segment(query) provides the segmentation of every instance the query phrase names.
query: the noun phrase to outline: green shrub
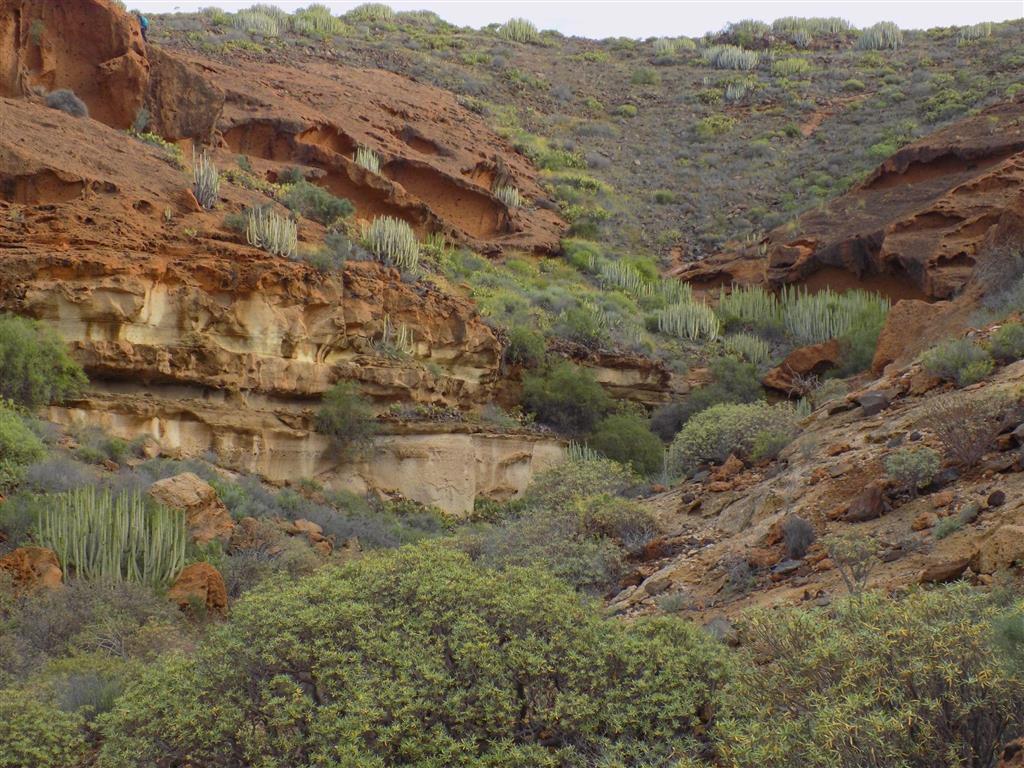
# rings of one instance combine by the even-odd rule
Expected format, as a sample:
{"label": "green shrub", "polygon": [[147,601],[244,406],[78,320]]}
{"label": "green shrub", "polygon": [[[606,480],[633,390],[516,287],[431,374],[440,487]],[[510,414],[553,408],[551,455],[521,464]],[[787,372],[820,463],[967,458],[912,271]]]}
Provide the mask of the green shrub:
{"label": "green shrub", "polygon": [[646,419],[632,414],[615,414],[605,418],[599,423],[588,441],[589,446],[604,456],[629,466],[640,475],[649,477],[663,469],[664,449],[659,438],[651,432]]}
{"label": "green shrub", "polygon": [[656,85],[660,84],[661,80],[660,76],[656,70],[649,67],[641,67],[633,71],[630,82],[634,85]]}
{"label": "green shrub", "polygon": [[879,295],[855,289],[841,294],[828,289],[812,293],[796,288],[786,288],[780,294],[780,306],[787,335],[800,345],[816,344],[835,338],[840,339],[851,334],[856,335],[863,332],[876,340],[889,309],[889,301]]}
{"label": "green shrub", "polygon": [[900,489],[909,493],[912,497],[916,497],[918,490],[930,484],[939,470],[941,463],[939,454],[929,447],[900,449],[886,457],[884,463],[886,471],[894,480]]}
{"label": "green shrub", "polygon": [[325,189],[309,182],[303,178],[294,183],[287,185],[280,195],[280,202],[294,212],[329,227],[335,225],[341,220],[351,215],[355,209],[348,200],[337,197]]}
{"label": "green shrub", "polygon": [[771,345],[760,337],[746,333],[736,333],[723,338],[723,349],[727,354],[754,364],[760,365],[768,362],[772,355]]}
{"label": "green shrub", "polygon": [[778,77],[791,77],[808,73],[811,69],[811,64],[807,59],[797,58],[787,58],[773,61],[771,67],[772,74]]}
{"label": "green shrub", "polygon": [[231,18],[232,25],[250,34],[256,34],[266,37],[276,37],[280,35],[283,26],[287,23],[285,15],[277,9],[266,6],[253,6],[251,9],[237,11]]}
{"label": "green shrub", "polygon": [[32,410],[52,402],[60,402],[80,394],[88,382],[80,366],[69,356],[63,343],[54,331],[37,321],[10,315],[0,315],[0,400],[8,400]]}
{"label": "green shrub", "polygon": [[990,348],[992,355],[998,359],[1011,361],[1024,358],[1024,324],[1018,323],[1008,323],[1001,326],[992,336],[990,340]]}
{"label": "green shrub", "polygon": [[967,386],[985,378],[994,369],[994,362],[987,351],[969,339],[963,338],[942,342],[925,352],[920,359],[926,371],[945,380],[954,382],[959,386]]}
{"label": "green shrub", "polygon": [[28,465],[43,458],[46,453],[43,443],[29,428],[17,410],[0,399],[0,493],[20,483]]}
{"label": "green shrub", "polygon": [[540,35],[534,24],[528,20],[521,18],[512,18],[498,29],[498,34],[508,40],[521,43],[536,43],[540,42]]}
{"label": "green shrub", "polygon": [[372,22],[376,23],[392,21],[395,17],[395,12],[391,7],[383,3],[373,2],[367,2],[356,7],[346,13],[345,18],[352,21]]}
{"label": "green shrub", "polygon": [[542,362],[546,353],[546,345],[544,337],[539,333],[530,328],[523,326],[513,326],[508,333],[509,340],[503,358],[510,364],[523,366],[527,368],[534,368]]}
{"label": "green shrub", "polygon": [[736,124],[736,119],[723,114],[717,114],[708,116],[700,119],[694,125],[694,131],[697,138],[702,141],[708,141],[731,131]]}
{"label": "green shrub", "polygon": [[408,223],[396,218],[385,216],[374,219],[365,232],[366,248],[381,262],[390,266],[394,266],[403,271],[412,271],[417,268],[420,255],[420,247],[414,232]]}
{"label": "green shrub", "polygon": [[[770,405],[765,402],[714,405],[693,416],[676,436],[671,446],[668,459],[669,471],[677,475],[689,474],[708,462],[722,463],[732,454],[742,458],[752,458],[756,447],[762,452],[770,448],[777,452],[780,445],[790,442],[797,432],[795,411],[787,404]],[[763,455],[757,458],[771,458]]]}
{"label": "green shrub", "polygon": [[708,365],[712,376],[712,382],[692,392],[685,400],[662,407],[654,412],[651,429],[665,441],[670,441],[691,417],[713,405],[724,403],[749,403],[760,399],[764,394],[756,365],[730,356],[712,359]]}
{"label": "green shrub", "polygon": [[591,432],[597,423],[611,408],[611,400],[589,370],[576,366],[564,361],[557,361],[536,372],[527,373],[523,379],[522,403],[527,410],[535,414],[541,422],[548,424],[565,433],[578,434]]}
{"label": "green shrub", "polygon": [[859,50],[895,50],[901,46],[903,41],[903,34],[899,27],[893,22],[883,21],[863,30],[856,44]]}
{"label": "green shrub", "polygon": [[635,118],[638,114],[638,109],[636,105],[626,103],[619,106],[615,109],[615,114],[621,117],[630,118]]}
{"label": "green shrub", "polygon": [[696,754],[727,668],[723,649],[693,625],[666,619],[613,624],[554,578],[534,570],[511,569],[500,573],[472,565],[465,556],[438,546],[422,545],[321,571],[301,581],[254,592],[237,604],[228,625],[216,630],[192,658],[171,658],[132,683],[103,722],[104,739],[99,764],[105,768],[126,768],[152,763],[313,765],[322,761],[356,767],[407,764],[449,766],[666,765]]}
{"label": "green shrub", "polygon": [[315,424],[317,431],[332,438],[343,454],[347,454],[359,449],[369,443],[377,431],[376,419],[371,403],[361,395],[358,386],[353,382],[343,381],[336,384],[324,394],[322,403],[316,415]]}
{"label": "green shrub", "polygon": [[40,699],[38,694],[9,689],[0,692],[0,768],[73,768],[84,765],[88,751],[84,720],[80,715],[63,711],[59,708]]}
{"label": "green shrub", "polygon": [[36,535],[40,545],[53,549],[65,571],[72,571],[77,578],[110,582],[123,581],[144,583],[159,588],[168,586],[184,565],[186,538],[185,513],[146,503],[138,492],[113,495],[90,486],[58,495],[51,504],[42,509],[36,527]]}
{"label": "green shrub", "polygon": [[294,258],[297,247],[297,226],[296,222],[277,213],[268,207],[252,208],[246,211],[246,237],[249,244],[273,255],[288,258]]}
{"label": "green shrub", "polygon": [[606,458],[594,458],[575,460],[571,458],[567,461],[537,475],[527,489],[521,500],[521,505],[524,509],[541,511],[566,507],[575,499],[595,495],[620,495],[641,482],[641,478],[625,465]]}
{"label": "green shrub", "polygon": [[959,517],[953,516],[940,519],[933,529],[933,535],[935,539],[940,540],[950,535],[963,527],[964,523]]}
{"label": "green shrub", "polygon": [[841,89],[846,92],[859,92],[864,90],[866,86],[863,81],[851,78],[844,81],[841,86]]}
{"label": "green shrub", "polygon": [[807,609],[756,612],[741,626],[739,641],[750,661],[739,666],[725,693],[725,706],[713,729],[721,760],[731,768],[816,768],[877,765],[922,768],[956,765],[980,767],[992,765],[1002,742],[1016,732],[1024,714],[1023,681],[1003,663],[992,641],[993,623],[1004,615],[988,595],[960,585],[929,591],[917,591],[898,601],[878,593],[839,603],[829,612]]}

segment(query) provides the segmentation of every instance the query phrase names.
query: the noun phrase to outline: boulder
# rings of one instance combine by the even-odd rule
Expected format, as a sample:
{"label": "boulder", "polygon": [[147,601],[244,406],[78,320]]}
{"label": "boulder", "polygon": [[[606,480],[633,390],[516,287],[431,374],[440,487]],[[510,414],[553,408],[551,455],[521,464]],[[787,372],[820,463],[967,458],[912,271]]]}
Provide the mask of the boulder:
{"label": "boulder", "polygon": [[225,505],[220,501],[214,488],[193,473],[187,472],[154,483],[150,488],[149,493],[152,498],[163,505],[185,511],[190,539],[197,543],[204,544],[216,539],[226,543],[230,540],[234,523]]}
{"label": "boulder", "polygon": [[192,610],[200,605],[204,606],[207,614],[223,616],[227,614],[227,594],[224,581],[220,573],[210,563],[198,562],[184,568],[168,592],[168,599],[175,603],[183,610]]}
{"label": "boulder", "polygon": [[1002,525],[981,542],[972,564],[972,568],[978,573],[989,574],[1008,569],[1018,562],[1024,562],[1024,525]]}
{"label": "boulder", "polygon": [[857,402],[861,407],[863,417],[870,417],[878,414],[890,407],[891,402],[887,393],[878,391],[864,393],[857,398]]}
{"label": "boulder", "polygon": [[19,593],[30,592],[40,589],[53,589],[62,585],[63,573],[57,556],[51,549],[38,547],[22,547],[14,550],[0,559],[0,570],[11,578],[15,591]]}
{"label": "boulder", "polygon": [[[947,312],[947,305],[914,299],[905,299],[896,302],[890,310],[879,336],[870,370],[879,375],[886,366],[895,362],[908,362],[936,340],[936,334],[932,326]],[[925,373],[914,389],[929,388],[937,385],[940,381]]]}
{"label": "boulder", "polygon": [[841,348],[838,340],[834,339],[828,341],[795,349],[776,367],[768,371],[761,382],[767,387],[793,395],[802,395],[807,393],[809,380],[838,365],[841,359]]}
{"label": "boulder", "polygon": [[963,557],[950,560],[937,560],[926,565],[919,575],[918,580],[921,584],[934,583],[943,583],[959,579],[970,566],[971,557]]}
{"label": "boulder", "polygon": [[850,504],[842,518],[848,522],[863,522],[879,518],[888,511],[888,505],[886,501],[884,483],[877,481],[868,485]]}
{"label": "boulder", "polygon": [[723,464],[711,473],[711,479],[714,481],[727,481],[733,478],[744,470],[744,463],[731,453]]}
{"label": "boulder", "polygon": [[1009,743],[1004,748],[1001,754],[999,763],[997,768],[1024,768],[1024,738]]}

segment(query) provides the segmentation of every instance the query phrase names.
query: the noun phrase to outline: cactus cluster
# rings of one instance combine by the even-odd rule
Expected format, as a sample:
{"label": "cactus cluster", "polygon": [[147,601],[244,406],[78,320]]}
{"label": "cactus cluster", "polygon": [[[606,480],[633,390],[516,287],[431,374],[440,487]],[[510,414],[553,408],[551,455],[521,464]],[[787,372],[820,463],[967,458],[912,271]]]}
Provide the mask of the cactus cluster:
{"label": "cactus cluster", "polygon": [[713,45],[703,50],[701,54],[705,62],[718,69],[749,70],[755,69],[760,62],[761,56],[757,51],[753,51],[732,45]]}
{"label": "cactus cluster", "polygon": [[667,307],[657,313],[657,322],[659,331],[670,335],[695,341],[702,339],[709,340],[715,340],[720,334],[720,322],[712,309],[702,302],[681,302]]}
{"label": "cactus cluster", "polygon": [[363,146],[359,146],[356,150],[354,158],[355,163],[365,169],[375,174],[379,174],[381,167],[381,159],[379,155],[368,147]]}
{"label": "cactus cluster", "polygon": [[197,156],[193,150],[193,192],[198,203],[205,209],[209,210],[213,209],[219,200],[220,176],[215,164],[206,151]]}
{"label": "cactus cluster", "polygon": [[246,234],[248,243],[273,255],[289,258],[293,258],[297,249],[297,226],[296,222],[273,211],[268,208],[257,208],[247,211]]}
{"label": "cactus cluster", "polygon": [[863,30],[857,42],[857,48],[863,50],[897,50],[903,43],[903,34],[900,28],[894,22],[883,21]]}
{"label": "cactus cluster", "polygon": [[340,18],[333,16],[329,7],[322,4],[312,4],[303,9],[299,9],[289,17],[289,23],[292,31],[303,36],[326,38],[344,34],[348,31],[348,27]]}
{"label": "cactus cluster", "polygon": [[518,188],[510,185],[496,185],[493,191],[494,196],[509,208],[517,208],[523,206],[523,198]]}
{"label": "cactus cluster", "polygon": [[537,43],[540,39],[540,35],[535,25],[531,22],[522,18],[513,18],[500,27],[498,32],[501,37],[514,42],[525,43]]}
{"label": "cactus cluster", "polygon": [[403,271],[412,271],[419,265],[420,249],[416,236],[409,224],[397,218],[385,216],[376,219],[367,227],[364,237],[367,249],[382,263],[396,267]]}
{"label": "cactus cluster", "polygon": [[55,496],[53,504],[42,507],[37,522],[37,536],[40,544],[54,550],[64,570],[72,570],[77,578],[110,581],[129,581],[147,584],[157,588],[166,587],[184,566],[186,542],[185,514],[180,511],[146,504],[139,491],[116,494],[90,486]]}

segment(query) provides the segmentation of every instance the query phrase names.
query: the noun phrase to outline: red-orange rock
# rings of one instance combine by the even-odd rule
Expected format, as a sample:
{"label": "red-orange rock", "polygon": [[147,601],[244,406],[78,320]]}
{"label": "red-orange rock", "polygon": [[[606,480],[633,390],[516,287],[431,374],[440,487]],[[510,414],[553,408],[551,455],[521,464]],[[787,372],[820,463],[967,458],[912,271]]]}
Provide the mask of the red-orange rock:
{"label": "red-orange rock", "polygon": [[868,485],[851,503],[845,514],[844,519],[849,522],[863,522],[877,518],[884,514],[888,509],[884,491],[885,487],[882,482],[878,481]]}
{"label": "red-orange rock", "polygon": [[838,365],[841,359],[841,348],[838,340],[833,339],[822,343],[801,347],[791,352],[780,365],[768,371],[762,381],[765,386],[789,394],[802,395],[806,393],[813,378]]}
{"label": "red-orange rock", "polygon": [[153,483],[149,490],[150,496],[163,505],[186,512],[189,534],[192,540],[198,543],[207,543],[215,539],[227,543],[230,539],[234,523],[226,507],[220,500],[215,489],[192,472],[187,472]]}
{"label": "red-orange rock", "polygon": [[183,610],[190,610],[203,605],[208,615],[226,615],[228,606],[226,588],[221,574],[209,563],[197,562],[184,568],[168,591],[168,599],[175,603]]}
{"label": "red-orange rock", "polygon": [[775,547],[760,547],[750,549],[746,555],[746,559],[751,568],[767,568],[779,562],[782,558],[782,554],[779,548]]}
{"label": "red-orange rock", "polygon": [[723,481],[730,480],[744,470],[744,463],[734,455],[730,454],[724,463],[713,471],[711,475],[711,480]]}
{"label": "red-orange rock", "polygon": [[911,525],[912,530],[917,531],[923,531],[932,528],[937,522],[937,517],[934,513],[926,512],[921,512],[913,521]]}
{"label": "red-orange rock", "polygon": [[942,583],[955,580],[961,577],[970,565],[970,556],[948,560],[938,560],[929,564],[919,573],[918,580],[921,584],[930,583]]}
{"label": "red-orange rock", "polygon": [[1024,563],[1024,525],[1002,525],[994,531],[979,544],[977,553],[972,562],[972,569],[979,573],[989,574],[1008,569],[1018,563]]}
{"label": "red-orange rock", "polygon": [[[908,362],[915,356],[934,342],[935,333],[934,328],[940,318],[946,310],[947,304],[908,299],[896,302],[889,311],[878,340],[872,363],[872,372],[879,373],[892,362]],[[926,382],[930,383],[932,377],[925,373],[920,381],[911,381],[911,391],[921,393]]]}
{"label": "red-orange rock", "polygon": [[1003,749],[1000,757],[1000,761],[997,768],[1024,768],[1024,738],[1021,738],[1007,744]]}
{"label": "red-orange rock", "polygon": [[16,592],[29,592],[39,589],[53,589],[62,585],[63,573],[56,554],[48,548],[32,547],[20,547],[0,558],[0,569],[11,577]]}

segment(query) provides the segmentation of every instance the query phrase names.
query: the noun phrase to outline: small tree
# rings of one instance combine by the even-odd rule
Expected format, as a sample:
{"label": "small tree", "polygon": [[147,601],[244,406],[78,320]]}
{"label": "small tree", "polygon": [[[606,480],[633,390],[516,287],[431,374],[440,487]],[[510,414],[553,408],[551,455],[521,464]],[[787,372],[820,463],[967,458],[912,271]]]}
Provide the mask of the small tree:
{"label": "small tree", "polygon": [[929,485],[940,468],[940,458],[938,453],[932,449],[925,447],[914,449],[905,449],[897,451],[886,458],[884,463],[887,472],[896,482],[901,489],[909,493],[912,499],[916,497],[919,489]]}
{"label": "small tree", "polygon": [[323,401],[316,417],[315,423],[317,431],[330,437],[340,447],[342,454],[349,454],[367,445],[377,431],[375,417],[371,403],[361,395],[355,382],[343,381],[338,383],[324,394]]}
{"label": "small tree", "polygon": [[637,415],[624,413],[608,416],[600,422],[588,442],[591,447],[603,455],[627,465],[643,476],[649,477],[663,468],[665,450],[659,438],[650,431],[647,420]]}
{"label": "small tree", "polygon": [[879,544],[873,539],[851,531],[841,534],[834,534],[823,539],[823,544],[841,577],[850,595],[859,597],[864,591],[871,573],[878,562]]}
{"label": "small tree", "polygon": [[62,401],[79,394],[88,382],[80,366],[69,356],[63,343],[51,329],[34,320],[3,314],[0,318],[0,399],[6,399],[30,409],[35,409],[45,404]]}

